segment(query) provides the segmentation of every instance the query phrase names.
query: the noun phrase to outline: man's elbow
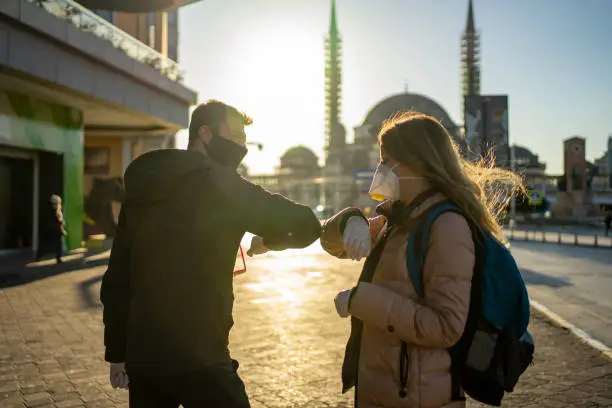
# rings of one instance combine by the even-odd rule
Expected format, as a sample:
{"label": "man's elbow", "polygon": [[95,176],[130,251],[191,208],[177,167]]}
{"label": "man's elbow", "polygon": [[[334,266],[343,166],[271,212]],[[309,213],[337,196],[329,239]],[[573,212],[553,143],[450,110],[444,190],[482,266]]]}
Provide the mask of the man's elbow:
{"label": "man's elbow", "polygon": [[320,237],[321,231],[321,224],[309,208],[305,209],[310,213],[308,217],[304,217],[303,223],[298,226],[300,232],[296,236],[296,246],[299,248],[304,248],[309,246],[316,241]]}

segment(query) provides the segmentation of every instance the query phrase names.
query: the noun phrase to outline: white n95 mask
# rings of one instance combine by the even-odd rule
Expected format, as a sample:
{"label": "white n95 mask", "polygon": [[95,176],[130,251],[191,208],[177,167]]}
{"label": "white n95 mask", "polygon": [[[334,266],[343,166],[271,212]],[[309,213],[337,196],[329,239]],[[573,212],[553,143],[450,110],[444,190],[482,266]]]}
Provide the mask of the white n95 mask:
{"label": "white n95 mask", "polygon": [[374,175],[369,191],[371,198],[377,201],[392,200],[398,200],[400,192],[399,179],[422,179],[422,177],[408,176],[398,177],[393,170],[400,164],[398,163],[391,168],[382,163],[380,163],[377,168]]}

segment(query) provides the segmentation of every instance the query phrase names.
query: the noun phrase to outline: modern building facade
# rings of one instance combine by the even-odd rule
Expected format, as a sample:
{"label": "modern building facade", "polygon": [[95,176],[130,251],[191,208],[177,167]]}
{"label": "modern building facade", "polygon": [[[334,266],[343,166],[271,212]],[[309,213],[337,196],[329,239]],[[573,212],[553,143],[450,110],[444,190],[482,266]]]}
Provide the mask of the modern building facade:
{"label": "modern building facade", "polygon": [[[163,147],[177,131],[188,126],[189,107],[197,102],[197,95],[183,85],[180,67],[170,56],[170,47],[151,46],[128,33],[127,23],[121,21],[120,15],[92,11],[71,0],[1,0],[0,5],[0,252],[37,249],[42,226],[39,222],[41,212],[49,203],[49,194],[60,194],[63,198],[68,235],[66,240],[68,249],[79,247],[83,240],[83,221],[87,219],[85,211],[112,216],[112,201],[119,197],[97,191],[94,199],[87,200],[95,187],[116,183],[131,160],[151,148]],[[123,30],[112,22],[124,24]]]}
{"label": "modern building facade", "polygon": [[133,13],[139,13],[157,11],[162,11],[187,5],[198,1],[200,0],[81,0],[80,4],[92,10],[101,9],[119,11]]}
{"label": "modern building facade", "polygon": [[594,188],[599,189],[605,189],[612,190],[612,135],[609,135],[607,142],[607,147],[603,154],[600,158],[596,159],[594,163],[597,168],[597,174],[595,183]]}
{"label": "modern building facade", "polygon": [[92,10],[98,15],[136,39],[165,56],[174,61],[178,62],[178,9],[175,8],[167,11],[154,11],[143,13],[130,13],[118,11],[104,10]]}

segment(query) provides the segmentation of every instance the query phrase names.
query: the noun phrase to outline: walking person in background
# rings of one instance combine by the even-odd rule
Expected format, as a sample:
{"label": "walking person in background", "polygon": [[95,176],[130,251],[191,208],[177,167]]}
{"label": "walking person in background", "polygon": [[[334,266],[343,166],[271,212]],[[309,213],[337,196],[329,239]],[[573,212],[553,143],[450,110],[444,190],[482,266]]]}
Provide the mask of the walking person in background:
{"label": "walking person in background", "polygon": [[60,195],[52,194],[49,199],[49,204],[44,210],[42,214],[41,221],[42,226],[40,243],[35,260],[39,261],[46,253],[54,253],[57,263],[62,263],[62,254],[63,250],[62,245],[63,238],[67,235],[65,228],[65,223],[62,210],[62,201]]}
{"label": "walking person in background", "polygon": [[608,207],[605,213],[605,217],[604,221],[605,227],[605,236],[608,237],[611,229],[612,227],[612,207]]}
{"label": "walking person in background", "polygon": [[[451,377],[451,359],[447,349],[457,343],[462,336],[470,310],[471,282],[475,265],[475,244],[470,226],[474,225],[503,241],[502,229],[496,220],[498,213],[494,206],[499,197],[486,194],[484,186],[497,183],[513,186],[520,183],[520,179],[512,173],[503,170],[475,166],[460,158],[457,147],[443,126],[434,118],[420,114],[407,114],[384,125],[379,135],[380,159],[369,193],[375,200],[384,201],[376,210],[379,215],[369,219],[358,209],[351,208],[343,210],[324,224],[321,240],[324,250],[337,257],[357,260],[367,257],[359,282],[354,288],[340,292],[335,299],[336,312],[343,318],[351,316],[351,332],[342,369],[343,393],[355,386],[357,408],[415,408],[464,407],[465,400],[459,387],[455,389]],[[430,208],[449,199],[461,212],[444,212],[433,222],[423,266],[424,296],[418,294],[417,285],[407,272],[407,248],[410,231]]]}
{"label": "walking person in background", "polygon": [[272,194],[239,176],[237,168],[247,152],[245,126],[251,124],[251,118],[220,101],[209,101],[193,110],[189,130],[188,150],[158,150],[139,157],[128,168],[125,175],[125,196],[107,270],[103,278],[101,296],[103,306],[105,358],[110,364],[110,381],[114,387],[129,387],[130,408],[176,408],[181,404],[186,408],[246,408],[250,406],[243,383],[237,373],[238,363],[231,359],[227,343],[233,323],[233,269],[241,239],[247,231],[259,235],[252,240],[250,255],[273,250],[307,247],[318,238],[321,226],[311,209],[278,195]]}

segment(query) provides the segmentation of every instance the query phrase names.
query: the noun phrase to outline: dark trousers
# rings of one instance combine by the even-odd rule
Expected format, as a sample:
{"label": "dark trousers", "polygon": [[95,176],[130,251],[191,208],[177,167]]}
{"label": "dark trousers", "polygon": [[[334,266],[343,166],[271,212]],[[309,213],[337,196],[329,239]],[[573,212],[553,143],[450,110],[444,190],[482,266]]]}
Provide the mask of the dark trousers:
{"label": "dark trousers", "polygon": [[62,238],[61,234],[56,236],[50,236],[46,237],[40,240],[39,247],[36,256],[37,260],[39,260],[45,255],[49,253],[54,254],[57,261],[61,261],[62,251]]}
{"label": "dark trousers", "polygon": [[244,384],[236,372],[225,369],[212,369],[206,371],[174,376],[145,376],[134,374],[128,374],[129,380],[129,408],[177,408],[181,405],[185,408],[251,408]]}

